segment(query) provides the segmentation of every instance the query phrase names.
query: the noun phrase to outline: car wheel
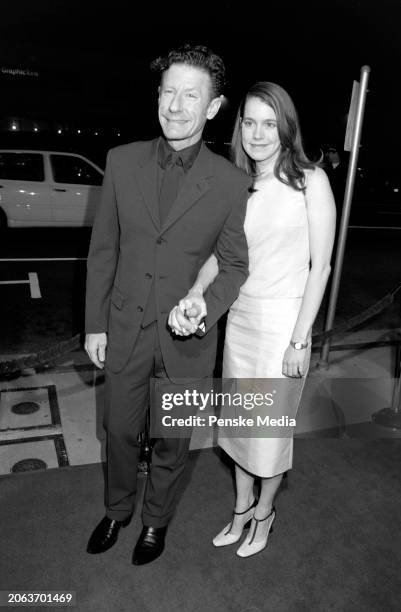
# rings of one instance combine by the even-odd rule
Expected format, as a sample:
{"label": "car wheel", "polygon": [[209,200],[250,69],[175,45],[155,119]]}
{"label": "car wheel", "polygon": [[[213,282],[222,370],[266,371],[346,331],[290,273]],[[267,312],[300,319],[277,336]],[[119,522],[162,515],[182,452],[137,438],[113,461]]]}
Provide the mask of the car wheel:
{"label": "car wheel", "polygon": [[6,229],[8,225],[7,223],[7,219],[6,215],[2,209],[0,207],[0,230],[2,230]]}

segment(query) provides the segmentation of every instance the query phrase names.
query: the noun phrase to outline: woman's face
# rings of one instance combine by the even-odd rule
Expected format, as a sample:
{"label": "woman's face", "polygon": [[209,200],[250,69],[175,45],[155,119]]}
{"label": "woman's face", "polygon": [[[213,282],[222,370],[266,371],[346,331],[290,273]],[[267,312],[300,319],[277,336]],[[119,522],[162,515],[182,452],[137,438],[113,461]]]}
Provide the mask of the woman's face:
{"label": "woman's face", "polygon": [[251,97],[247,99],[244,110],[244,114],[241,123],[241,128],[242,144],[245,151],[251,159],[255,161],[257,165],[262,167],[277,157],[281,145],[278,132],[276,115],[273,109],[259,98],[255,97]]}

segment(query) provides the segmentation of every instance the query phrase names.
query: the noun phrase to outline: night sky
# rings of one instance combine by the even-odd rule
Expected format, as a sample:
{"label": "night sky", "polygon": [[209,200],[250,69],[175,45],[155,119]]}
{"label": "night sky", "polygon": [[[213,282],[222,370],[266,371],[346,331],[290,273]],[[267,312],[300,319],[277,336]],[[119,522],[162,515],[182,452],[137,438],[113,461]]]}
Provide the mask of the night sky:
{"label": "night sky", "polygon": [[235,3],[228,0],[217,2],[111,2],[103,9],[99,3],[57,0],[2,1],[0,29],[1,67],[23,67],[39,73],[38,77],[12,77],[1,73],[0,119],[14,115],[68,122],[102,128],[122,127],[125,138],[150,138],[158,133],[156,110],[157,82],[149,70],[150,60],[186,41],[207,44],[225,59],[229,79],[227,108],[209,126],[207,137],[216,140],[229,140],[236,105],[248,86],[258,80],[272,80],[285,87],[293,98],[300,115],[304,138],[312,149],[333,140],[342,144],[353,79],[359,79],[361,65],[370,64],[371,74],[362,142],[364,155],[374,163],[398,165],[401,128],[398,119],[400,111],[401,2],[397,0],[322,0]]}

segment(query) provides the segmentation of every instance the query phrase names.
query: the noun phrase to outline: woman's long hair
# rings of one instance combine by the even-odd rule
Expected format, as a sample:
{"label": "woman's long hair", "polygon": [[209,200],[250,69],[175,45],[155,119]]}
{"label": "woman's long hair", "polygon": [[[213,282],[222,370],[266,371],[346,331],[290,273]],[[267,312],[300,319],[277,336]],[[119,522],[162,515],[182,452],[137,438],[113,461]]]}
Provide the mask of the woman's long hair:
{"label": "woman's long hair", "polygon": [[246,94],[239,107],[235,123],[231,145],[231,159],[236,165],[244,170],[251,176],[257,176],[256,163],[246,153],[242,146],[241,125],[246,102],[249,98],[256,97],[273,109],[276,115],[278,133],[281,145],[280,151],[274,167],[274,174],[277,179],[297,190],[305,190],[305,169],[313,169],[316,165],[308,159],[304,151],[297,112],[291,98],[285,90],[275,83],[263,81],[253,85]]}

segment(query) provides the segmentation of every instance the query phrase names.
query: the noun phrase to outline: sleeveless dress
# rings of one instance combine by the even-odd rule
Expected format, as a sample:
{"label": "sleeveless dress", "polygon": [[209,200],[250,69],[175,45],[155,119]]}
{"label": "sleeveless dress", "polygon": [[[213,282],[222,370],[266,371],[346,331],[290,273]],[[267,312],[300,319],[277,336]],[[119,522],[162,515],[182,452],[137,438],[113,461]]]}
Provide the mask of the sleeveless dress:
{"label": "sleeveless dress", "polygon": [[[310,266],[310,258],[307,213],[304,193],[287,186],[274,177],[258,181],[255,192],[249,197],[244,227],[249,247],[249,275],[228,314],[223,361],[223,378],[247,379],[286,378],[282,373],[282,364],[284,353],[289,344],[301,305]],[[292,467],[293,437],[270,438],[236,437],[223,437],[220,429],[217,443],[244,469],[258,476],[269,477],[282,473]],[[295,399],[297,409],[305,380],[304,376],[299,382]]]}

